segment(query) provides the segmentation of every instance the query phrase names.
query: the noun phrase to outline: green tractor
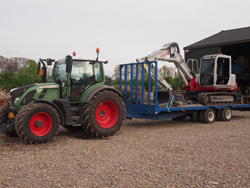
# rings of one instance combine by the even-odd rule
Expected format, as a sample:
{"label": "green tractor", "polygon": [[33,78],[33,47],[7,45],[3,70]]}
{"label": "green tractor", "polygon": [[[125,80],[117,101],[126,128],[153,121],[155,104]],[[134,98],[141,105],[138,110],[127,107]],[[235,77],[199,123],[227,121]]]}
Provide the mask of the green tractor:
{"label": "green tractor", "polygon": [[[10,90],[10,96],[11,100],[6,103],[0,110],[0,132],[10,136],[17,135],[27,143],[45,143],[51,140],[57,134],[60,125],[69,130],[76,130],[83,129],[94,137],[106,137],[115,134],[121,127],[125,118],[125,109],[122,94],[108,83],[105,81],[104,68],[104,64],[108,62],[98,59],[99,50],[97,47],[97,58],[86,58],[71,56],[56,60],[48,59],[39,59],[38,66],[38,72],[42,77],[42,83],[24,86]],[[52,83],[46,83],[46,63],[51,66],[53,61],[54,63],[52,74]]]}

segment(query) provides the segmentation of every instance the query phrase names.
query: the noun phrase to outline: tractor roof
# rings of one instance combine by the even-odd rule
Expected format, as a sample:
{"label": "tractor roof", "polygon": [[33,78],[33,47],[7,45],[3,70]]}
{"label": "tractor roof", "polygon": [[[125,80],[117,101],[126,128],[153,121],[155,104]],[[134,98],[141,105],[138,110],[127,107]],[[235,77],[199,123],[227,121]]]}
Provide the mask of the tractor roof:
{"label": "tractor roof", "polygon": [[[72,59],[75,60],[79,60],[92,61],[96,61],[96,58],[91,58],[83,57],[73,56]],[[103,63],[107,61],[108,60],[99,59],[98,57],[98,61],[100,62],[104,62]],[[61,59],[56,59],[56,61],[63,59],[65,58],[59,58]]]}

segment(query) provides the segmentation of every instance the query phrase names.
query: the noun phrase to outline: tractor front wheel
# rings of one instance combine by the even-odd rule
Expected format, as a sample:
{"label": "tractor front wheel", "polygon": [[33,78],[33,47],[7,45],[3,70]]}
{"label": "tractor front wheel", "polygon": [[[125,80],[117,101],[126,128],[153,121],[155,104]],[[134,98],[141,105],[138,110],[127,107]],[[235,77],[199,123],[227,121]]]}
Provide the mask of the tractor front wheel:
{"label": "tractor front wheel", "polygon": [[85,129],[91,136],[96,137],[106,137],[114,134],[118,131],[119,131],[122,125],[125,118],[125,109],[124,104],[121,97],[116,93],[110,90],[105,90],[98,92],[95,94],[91,100],[84,109],[83,116],[83,126]]}
{"label": "tractor front wheel", "polygon": [[56,110],[51,106],[47,104],[43,103],[30,103],[26,106],[24,106],[20,113],[18,115],[15,126],[16,131],[20,138],[21,138],[27,143],[45,143],[49,141],[57,134],[59,127],[59,116]]}

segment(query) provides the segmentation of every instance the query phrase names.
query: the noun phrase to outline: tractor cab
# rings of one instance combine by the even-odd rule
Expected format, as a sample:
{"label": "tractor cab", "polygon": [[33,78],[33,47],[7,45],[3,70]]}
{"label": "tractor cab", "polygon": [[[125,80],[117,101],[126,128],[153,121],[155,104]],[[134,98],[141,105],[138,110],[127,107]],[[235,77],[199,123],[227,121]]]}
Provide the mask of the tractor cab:
{"label": "tractor cab", "polygon": [[66,58],[60,59],[55,61],[52,76],[52,82],[55,82],[61,85],[61,98],[67,98],[71,101],[78,101],[79,97],[91,86],[104,81],[104,72],[103,65],[106,61],[102,60],[98,60],[98,61],[94,58],[89,58],[75,57],[67,56]]}
{"label": "tractor cab", "polygon": [[39,59],[38,66],[38,71],[37,69],[38,74],[42,76],[42,82],[46,84],[46,67],[45,62],[47,62],[47,65],[52,65],[52,61],[54,64],[52,74],[52,83],[56,83],[60,85],[60,98],[64,99],[68,99],[73,102],[77,102],[85,91],[90,87],[99,83],[103,85],[105,80],[104,69],[103,64],[107,64],[107,61],[99,59],[98,56],[99,52],[99,48],[96,49],[97,54],[97,58],[93,58],[75,57],[76,53],[73,51],[73,57],[69,55],[64,58],[55,60],[51,59]]}

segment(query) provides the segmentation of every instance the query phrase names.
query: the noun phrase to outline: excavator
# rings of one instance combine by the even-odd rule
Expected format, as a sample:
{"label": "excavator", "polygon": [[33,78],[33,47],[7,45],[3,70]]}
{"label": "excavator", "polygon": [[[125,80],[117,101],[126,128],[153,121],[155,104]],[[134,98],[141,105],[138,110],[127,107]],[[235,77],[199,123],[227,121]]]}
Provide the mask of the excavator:
{"label": "excavator", "polygon": [[[156,61],[162,61],[173,62],[178,72],[183,84],[183,89],[184,91],[181,95],[184,100],[192,100],[200,104],[205,105],[209,105],[217,103],[221,104],[224,103],[234,104],[238,102],[239,98],[236,93],[237,90],[236,75],[231,73],[231,56],[220,54],[206,55],[201,58],[200,64],[200,68],[198,74],[194,74],[182,57],[178,44],[174,42],[166,44],[163,47],[149,55],[145,56],[146,57],[136,59],[137,62]],[[169,97],[167,98],[171,98],[174,94],[173,90],[170,84],[162,77],[160,73],[157,73],[157,81],[158,85],[162,90],[169,91]],[[150,71],[151,78],[154,79],[155,71],[153,64],[151,64]],[[148,65],[144,64],[144,70],[148,73]]]}

